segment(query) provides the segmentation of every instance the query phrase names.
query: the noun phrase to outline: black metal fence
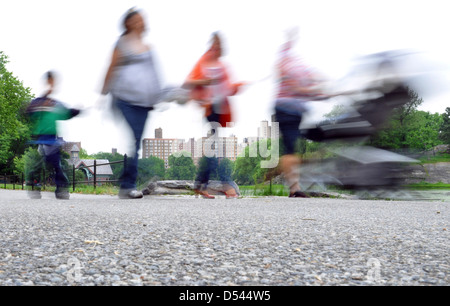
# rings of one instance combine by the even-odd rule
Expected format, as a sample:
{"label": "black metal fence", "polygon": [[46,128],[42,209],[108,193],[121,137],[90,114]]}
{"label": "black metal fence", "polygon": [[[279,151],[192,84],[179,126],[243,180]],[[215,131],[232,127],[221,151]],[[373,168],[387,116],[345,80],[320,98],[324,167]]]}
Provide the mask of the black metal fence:
{"label": "black metal fence", "polygon": [[[124,164],[124,168],[126,168],[127,162],[127,155],[124,155],[124,159],[122,161],[118,161],[107,163],[97,164],[97,160],[94,160],[94,165],[90,166],[84,166],[79,168],[75,168],[75,165],[72,166],[72,190],[75,191],[76,185],[77,184],[93,184],[95,190],[99,182],[100,183],[115,183],[120,181],[118,180],[97,181],[97,168],[101,166],[111,165],[118,164]],[[86,168],[93,168],[93,180],[78,181],[77,182],[75,178],[76,176],[76,170],[81,170]]]}
{"label": "black metal fence", "polygon": [[0,188],[2,188],[7,189],[7,185],[12,185],[14,190],[16,189],[16,186],[20,189],[24,190],[24,174],[18,175],[9,175],[3,174],[5,175],[0,175]]}
{"label": "black metal fence", "polygon": [[[124,168],[126,168],[127,162],[127,155],[125,155],[123,160],[107,163],[98,164],[96,159],[94,160],[94,164],[90,166],[84,166],[77,169],[74,164],[72,167],[72,190],[75,191],[76,185],[79,184],[93,184],[95,190],[100,183],[116,183],[120,180],[103,180],[99,181],[97,178],[97,168],[101,166],[111,165],[118,164],[124,164]],[[0,175],[0,188],[7,189],[7,185],[12,185],[14,191],[16,188],[24,190],[26,185],[25,180],[25,176],[23,173],[19,175],[8,175],[6,174]],[[76,170],[81,170],[85,168],[93,168],[93,180],[76,181]],[[42,177],[44,178],[43,182],[47,182],[46,177],[45,166],[43,170]],[[45,183],[43,183],[41,188],[45,189]],[[33,183],[31,186],[32,190],[34,187]]]}

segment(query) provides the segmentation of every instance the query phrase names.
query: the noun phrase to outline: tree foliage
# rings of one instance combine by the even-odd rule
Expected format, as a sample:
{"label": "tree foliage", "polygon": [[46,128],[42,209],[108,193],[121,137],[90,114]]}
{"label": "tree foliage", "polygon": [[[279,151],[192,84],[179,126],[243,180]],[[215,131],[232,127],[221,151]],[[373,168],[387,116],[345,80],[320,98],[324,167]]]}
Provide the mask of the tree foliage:
{"label": "tree foliage", "polygon": [[173,155],[169,156],[169,168],[166,172],[166,179],[171,180],[193,180],[196,172],[196,168],[193,161],[191,157],[183,155],[177,157]]}
{"label": "tree foliage", "polygon": [[[105,159],[112,163],[113,162],[122,162],[124,159],[124,155],[118,153],[114,154],[107,152],[100,152],[95,154],[89,155],[84,155],[88,153],[82,149],[80,152],[80,158],[87,159]],[[113,172],[113,176],[109,179],[114,180],[119,180],[123,171],[123,163],[116,163],[118,164],[114,164],[110,165]]]}
{"label": "tree foliage", "polygon": [[261,148],[267,148],[267,151],[271,151],[272,139],[264,139],[249,145],[251,146],[246,147],[242,156],[238,157],[234,164],[233,179],[239,184],[250,185],[262,182],[266,179],[266,175],[270,169],[262,168],[261,165],[262,161],[270,159],[270,157],[266,157],[266,158],[261,155]]}
{"label": "tree foliage", "polygon": [[204,173],[209,170],[209,179],[211,180],[228,181],[232,178],[233,174],[234,164],[230,159],[224,158],[219,159],[216,157],[208,157],[204,156],[199,159],[197,173]]}
{"label": "tree foliage", "polygon": [[443,117],[438,114],[432,114],[428,112],[420,111],[417,108],[422,104],[423,100],[414,90],[409,90],[410,101],[403,106],[395,110],[386,127],[371,139],[370,144],[377,147],[392,149],[413,149],[423,151],[428,150],[442,143],[440,132],[442,128]]}
{"label": "tree foliage", "polygon": [[444,143],[450,145],[450,107],[448,107],[447,106],[446,111],[443,115],[442,113],[442,122],[440,130],[440,138],[443,142]]}
{"label": "tree foliage", "polygon": [[197,171],[197,175],[203,177],[208,171],[209,175],[209,179],[212,180],[218,180],[218,176],[217,171],[219,165],[219,161],[217,157],[208,157],[204,156],[199,159],[198,164]]}
{"label": "tree foliage", "polygon": [[26,182],[30,182],[31,178],[30,177],[30,171],[36,167],[36,165],[42,162],[42,157],[38,152],[36,148],[29,147],[25,152],[20,159],[18,158],[15,159],[16,168],[22,173],[24,173]]}
{"label": "tree foliage", "polygon": [[[40,154],[36,146],[28,146],[23,155],[14,157],[15,175],[24,174],[25,179],[27,183],[31,183],[33,179],[31,173],[38,170],[43,172],[34,175],[40,175],[40,183],[45,182],[45,184],[54,184],[55,174],[53,167],[49,164],[45,162],[45,158]],[[61,151],[61,165],[64,172],[69,180],[70,183],[72,183],[72,167],[68,164],[67,160],[70,157],[68,153]],[[75,175],[78,175],[77,181],[81,181],[84,180],[84,175],[82,175],[81,171],[77,171]]]}
{"label": "tree foliage", "polygon": [[420,111],[416,111],[414,115],[414,120],[408,133],[405,140],[405,143],[407,147],[420,150],[425,151],[429,150],[438,145],[443,144],[439,136],[442,123],[442,117],[439,113],[432,114],[428,112]]}
{"label": "tree foliage", "polygon": [[225,158],[220,161],[218,166],[217,171],[218,180],[222,181],[226,181],[232,178],[233,170],[233,168],[234,166],[232,161],[226,158]]}
{"label": "tree foliage", "polygon": [[29,138],[30,133],[29,122],[25,112],[28,102],[32,99],[31,90],[27,88],[10,72],[5,68],[8,62],[8,58],[4,53],[0,51],[0,171],[5,172],[14,172],[14,157],[21,155],[25,152],[25,146],[26,142]]}
{"label": "tree foliage", "polygon": [[164,160],[154,156],[150,156],[149,158],[140,159],[138,162],[138,184],[146,183],[151,180],[155,180],[164,179],[166,170],[165,168],[165,164]]}

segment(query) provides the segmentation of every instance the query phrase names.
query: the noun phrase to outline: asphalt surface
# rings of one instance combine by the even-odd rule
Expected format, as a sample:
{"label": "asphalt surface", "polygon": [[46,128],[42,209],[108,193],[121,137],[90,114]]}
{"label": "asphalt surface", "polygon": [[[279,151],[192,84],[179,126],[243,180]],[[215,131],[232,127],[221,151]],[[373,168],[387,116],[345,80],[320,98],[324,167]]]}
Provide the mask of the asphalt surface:
{"label": "asphalt surface", "polygon": [[53,193],[44,193],[41,200],[28,199],[26,192],[0,190],[0,286],[7,286],[146,286],[328,286],[343,285],[450,286],[450,202],[438,201],[367,201],[347,199],[292,199],[276,197],[248,197],[230,201],[220,196],[214,200],[197,199],[193,196],[149,196],[139,200],[121,200],[114,196],[72,195],[69,201],[55,200]]}

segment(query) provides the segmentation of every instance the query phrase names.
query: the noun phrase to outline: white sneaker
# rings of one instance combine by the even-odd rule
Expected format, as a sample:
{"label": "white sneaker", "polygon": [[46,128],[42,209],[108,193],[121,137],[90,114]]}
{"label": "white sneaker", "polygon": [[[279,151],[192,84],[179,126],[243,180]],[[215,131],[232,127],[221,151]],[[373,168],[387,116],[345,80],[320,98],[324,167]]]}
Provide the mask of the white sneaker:
{"label": "white sneaker", "polygon": [[121,189],[119,192],[119,198],[122,199],[138,199],[143,198],[143,193],[139,191],[135,190],[125,189]]}
{"label": "white sneaker", "polygon": [[40,199],[42,198],[41,193],[39,190],[29,190],[27,193],[29,198],[32,199]]}

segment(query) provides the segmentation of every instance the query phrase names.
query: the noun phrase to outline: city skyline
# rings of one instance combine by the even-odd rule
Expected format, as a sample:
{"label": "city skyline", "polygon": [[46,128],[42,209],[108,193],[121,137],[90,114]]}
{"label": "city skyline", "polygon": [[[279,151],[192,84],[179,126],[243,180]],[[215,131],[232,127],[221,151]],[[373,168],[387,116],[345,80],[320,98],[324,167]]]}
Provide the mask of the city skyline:
{"label": "city skyline", "polygon": [[[60,135],[66,139],[83,141],[83,147],[90,153],[110,150],[111,146],[124,152],[133,147],[125,127],[109,110],[110,97],[101,96],[100,92],[113,48],[123,30],[118,26],[122,16],[130,7],[137,6],[145,12],[149,29],[144,40],[153,46],[159,64],[164,85],[180,86],[208,46],[210,34],[218,30],[222,33],[226,52],[223,59],[229,66],[234,80],[248,83],[239,94],[230,98],[236,125],[234,134],[240,137],[255,136],[253,128],[261,118],[270,120],[277,90],[277,77],[275,67],[281,45],[285,42],[287,30],[298,26],[300,40],[295,51],[310,64],[332,81],[338,81],[350,71],[355,60],[365,55],[388,50],[417,50],[421,60],[408,61],[406,69],[412,74],[426,67],[430,73],[425,82],[417,82],[418,91],[424,100],[420,110],[443,113],[449,101],[450,65],[448,54],[450,45],[444,37],[450,19],[446,17],[445,1],[435,1],[428,5],[412,1],[346,1],[342,3],[338,1],[240,1],[231,6],[229,1],[220,1],[212,5],[220,7],[221,14],[214,14],[210,2],[199,0],[195,6],[189,1],[150,1],[139,0],[107,1],[101,0],[89,2],[88,9],[83,5],[65,5],[60,0],[25,1],[6,1],[3,6],[5,13],[0,20],[5,31],[1,31],[2,50],[9,59],[8,67],[37,97],[45,91],[41,77],[48,70],[56,71],[62,78],[53,97],[71,107],[83,110],[80,116],[60,124]],[[195,102],[184,105],[171,104],[159,107],[151,113],[144,136],[152,135],[154,129],[160,126],[167,131],[167,136],[186,138],[199,135],[204,123],[204,112]],[[305,116],[305,120],[321,111],[330,112],[334,105],[329,103],[314,102],[314,108]],[[46,48],[29,48],[45,44]],[[317,22],[317,16],[322,16],[323,22]]]}
{"label": "city skyline", "polygon": [[[255,137],[244,137],[240,143],[235,135],[220,137],[210,131],[206,137],[194,138],[189,138],[188,140],[175,138],[163,138],[163,130],[161,127],[154,129],[154,134],[155,138],[145,138],[141,139],[142,145],[138,155],[140,159],[148,158],[154,156],[163,160],[167,170],[169,167],[169,156],[179,157],[184,156],[192,158],[195,165],[197,165],[201,157],[216,157],[220,160],[225,158],[235,162],[238,157],[247,157],[247,152],[244,150],[249,146],[248,157],[252,158],[260,156],[266,159],[261,161],[261,168],[275,168],[278,164],[280,155],[279,148],[279,123],[274,121],[273,115],[270,126],[269,121],[265,120],[260,121],[260,126],[256,128],[259,136]],[[66,142],[66,147],[76,144],[81,151],[81,142]],[[268,142],[262,143],[259,141],[265,139],[272,139],[270,149]],[[110,152],[114,155],[119,153],[118,149],[113,147]],[[96,153],[108,153],[102,151]],[[252,145],[259,142],[257,146]],[[245,155],[241,154],[245,151]]]}
{"label": "city skyline", "polygon": [[243,137],[240,143],[237,136],[233,134],[226,136],[222,136],[215,134],[210,131],[206,136],[196,138],[192,137],[188,139],[178,138],[164,138],[164,129],[160,127],[155,129],[154,138],[143,138],[140,156],[142,158],[147,158],[154,156],[164,160],[166,169],[170,166],[168,160],[171,155],[177,156],[188,156],[192,158],[197,165],[199,159],[204,156],[212,157],[225,158],[235,161],[242,153],[246,147],[261,139],[267,139],[271,137],[271,126],[268,120],[262,120],[256,130],[258,136]]}
{"label": "city skyline", "polygon": [[[164,138],[164,129],[160,127],[154,129],[154,138],[145,137],[141,140],[142,144],[139,154],[139,158],[147,158],[154,156],[164,160],[166,168],[169,168],[168,158],[172,155],[177,157],[184,156],[192,157],[193,161],[197,165],[200,158],[204,156],[212,157],[214,156],[220,159],[225,158],[235,161],[244,152],[245,148],[262,139],[266,139],[271,138],[272,128],[273,121],[261,120],[259,126],[254,128],[257,136],[242,137],[241,139],[235,135],[223,136],[219,136],[209,133],[205,136],[201,137],[179,138]],[[69,153],[74,144],[81,150],[82,148],[82,141],[72,142],[74,141],[64,141],[63,150]],[[113,147],[109,152],[102,151],[93,153],[88,155],[101,153],[122,154],[117,148]]]}

